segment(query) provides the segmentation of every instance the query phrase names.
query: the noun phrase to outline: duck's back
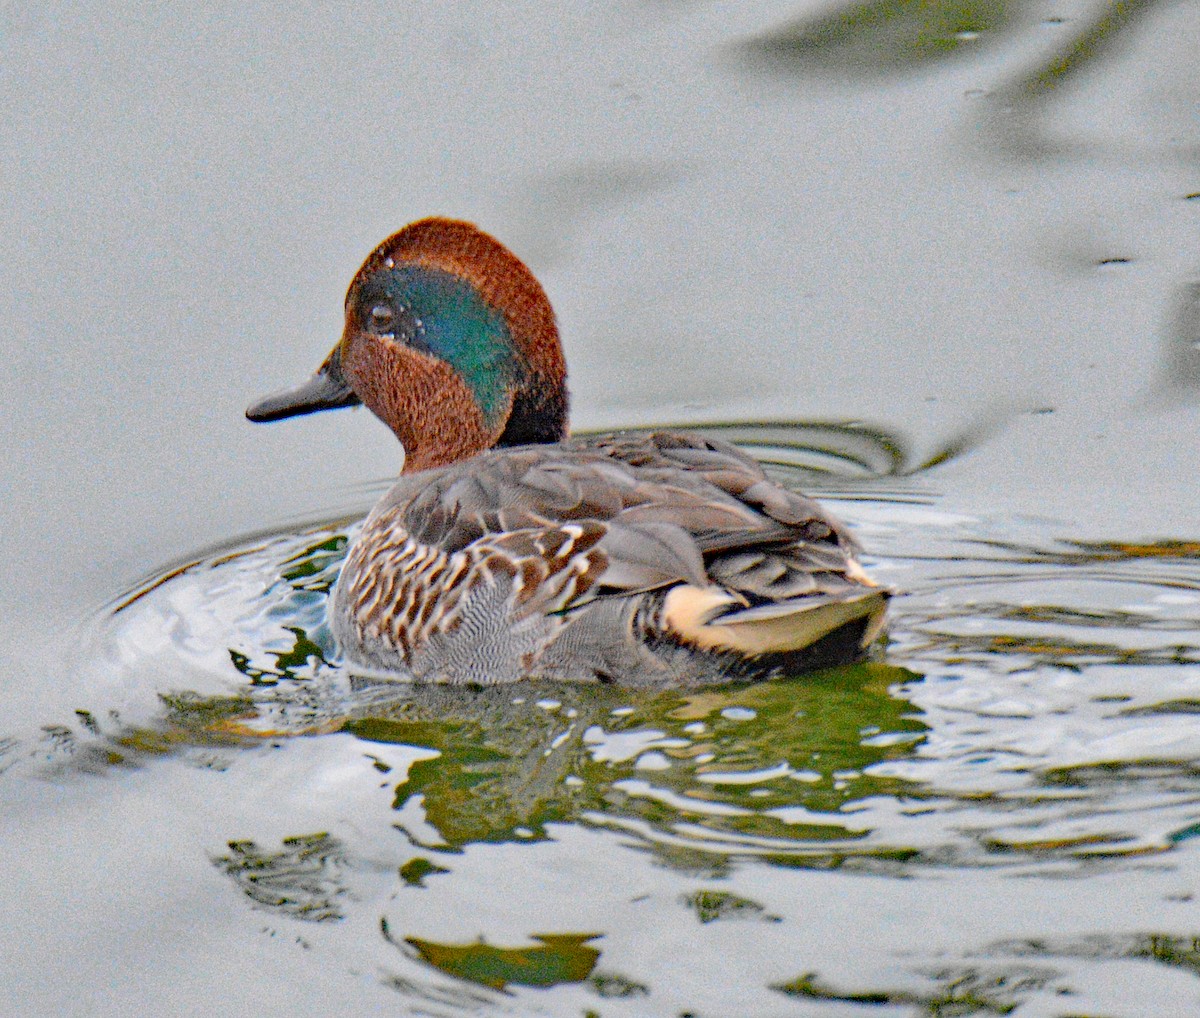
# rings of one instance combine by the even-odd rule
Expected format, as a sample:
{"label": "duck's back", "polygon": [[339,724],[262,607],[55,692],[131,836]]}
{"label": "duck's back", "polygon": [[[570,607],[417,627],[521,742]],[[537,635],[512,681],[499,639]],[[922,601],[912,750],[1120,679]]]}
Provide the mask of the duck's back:
{"label": "duck's back", "polygon": [[590,435],[561,443],[491,450],[454,466],[405,475],[371,513],[347,558],[333,598],[333,627],[350,664],[420,680],[490,684],[534,676],[630,684],[701,683],[859,657],[880,626],[888,594],[868,581],[855,559],[856,543],[818,504],[771,481],[754,460],[726,443],[683,432]]}

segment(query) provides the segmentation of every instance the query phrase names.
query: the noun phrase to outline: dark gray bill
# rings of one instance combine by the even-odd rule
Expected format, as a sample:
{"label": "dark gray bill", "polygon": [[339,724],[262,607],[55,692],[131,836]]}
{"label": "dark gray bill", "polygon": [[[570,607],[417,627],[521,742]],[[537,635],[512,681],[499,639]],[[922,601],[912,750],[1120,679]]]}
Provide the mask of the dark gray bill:
{"label": "dark gray bill", "polygon": [[271,394],[251,405],[246,411],[247,418],[254,422],[268,422],[290,417],[326,410],[360,405],[360,401],[346,381],[341,371],[339,354],[336,349],[327,360],[309,380],[296,387]]}

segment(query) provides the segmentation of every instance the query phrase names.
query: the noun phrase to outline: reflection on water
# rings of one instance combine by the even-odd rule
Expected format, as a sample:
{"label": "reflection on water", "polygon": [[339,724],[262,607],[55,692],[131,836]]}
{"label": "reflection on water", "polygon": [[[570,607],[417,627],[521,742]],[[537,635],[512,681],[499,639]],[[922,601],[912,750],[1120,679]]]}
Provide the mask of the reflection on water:
{"label": "reflection on water", "polygon": [[804,482],[811,485],[818,477],[826,494],[831,481],[839,485],[838,490],[853,489],[855,482],[868,481],[875,497],[885,494],[892,498],[925,491],[919,483],[890,485],[884,490],[878,482],[884,478],[907,479],[965,454],[998,431],[1000,420],[984,418],[950,437],[938,446],[919,455],[904,435],[881,427],[858,423],[775,421],[724,423],[689,426],[689,430],[737,444],[768,466],[791,468],[778,476],[782,484]]}
{"label": "reflection on water", "polygon": [[1060,88],[1068,78],[1076,75],[1087,66],[1110,52],[1120,42],[1119,36],[1140,18],[1144,17],[1160,4],[1156,0],[1110,0],[1097,6],[1091,17],[1079,18],[1079,24],[1063,43],[1035,69],[1026,74],[1016,86],[1010,86],[1010,91],[1023,93],[1028,99],[1035,99]]}
{"label": "reflection on water", "polygon": [[[600,934],[534,934],[531,938],[541,943],[536,947],[500,948],[481,942],[470,944],[441,944],[413,937],[405,938],[405,943],[413,948],[421,960],[453,976],[500,990],[511,984],[538,987],[581,982],[591,975],[601,952],[589,943]],[[385,923],[384,934],[391,937]]]}
{"label": "reflection on water", "polygon": [[[788,879],[833,870],[882,876],[971,871],[1083,875],[1089,866],[1181,851],[1199,831],[1200,681],[1185,665],[1200,661],[1200,540],[1082,542],[1063,539],[1046,523],[966,517],[944,511],[902,438],[876,428],[766,423],[715,427],[763,456],[783,481],[826,495],[871,549],[873,574],[898,589],[884,661],[769,682],[681,692],[542,684],[480,689],[366,680],[342,670],[324,618],[326,601],[355,523],[319,524],[221,549],[149,580],[98,621],[86,653],[92,674],[140,687],[154,710],[97,709],[49,730],[33,750],[37,758],[101,771],[181,757],[238,785],[239,775],[266,748],[339,743],[339,767],[376,804],[336,829],[280,829],[273,838],[232,829],[209,858],[256,910],[287,921],[355,929],[394,952],[380,979],[412,1003],[440,1015],[496,1008],[499,995],[524,987],[609,1001],[652,999],[663,973],[625,965],[620,922],[563,921],[574,899],[618,885],[624,852],[652,861],[663,887],[622,907],[653,909],[654,923],[678,938],[698,929],[795,937]],[[772,998],[861,1005],[903,1005],[928,1014],[1002,1014],[1033,998],[1070,992],[1069,959],[1136,958],[1188,969],[1195,945],[1188,937],[1134,931],[1120,942],[1106,937],[989,943],[966,956],[855,984],[778,955],[792,974],[758,984]],[[530,912],[521,857],[542,850],[563,855],[564,891]],[[413,896],[441,899],[442,917],[481,907],[483,887],[507,918],[501,925],[442,934]],[[764,867],[784,882],[749,894],[730,885],[748,867]],[[610,846],[583,865],[567,861],[573,840],[584,832]],[[472,875],[482,849],[504,855],[502,883]],[[384,899],[354,890],[364,868],[383,873]],[[282,762],[270,780],[285,787],[297,780]]]}
{"label": "reflection on water", "polygon": [[919,1015],[1006,1015],[1015,1012],[1032,994],[1045,993],[1050,1000],[1076,995],[1060,969],[1063,960],[1092,960],[1148,961],[1200,976],[1200,938],[1149,934],[1123,938],[1091,937],[1074,940],[1051,937],[1044,941],[989,944],[988,954],[1008,961],[946,967],[929,973],[929,987],[920,991],[905,989],[835,989],[810,972],[773,988],[788,996],[822,1001],[869,1005],[911,1005]]}
{"label": "reflection on water", "polygon": [[1056,91],[1085,68],[1111,52],[1131,26],[1159,6],[1156,0],[1108,0],[1075,17],[1032,18],[1017,5],[993,0],[870,0],[864,3],[848,3],[783,24],[740,44],[739,51],[748,70],[802,76],[838,70],[866,77],[912,72],[935,62],[1009,44],[1014,23],[1024,22],[1024,28],[1058,28],[1053,48],[1041,47],[1037,63],[1001,89],[1007,102],[1034,102]]}
{"label": "reflection on water", "polygon": [[404,692],[402,702],[385,703],[345,722],[343,728],[368,743],[415,745],[435,750],[439,755],[415,762],[395,789],[394,806],[413,846],[449,852],[477,842],[530,841],[546,838],[555,823],[583,823],[616,828],[643,838],[665,863],[694,867],[697,853],[783,855],[819,859],[824,866],[865,850],[858,843],[867,833],[838,813],[845,804],[869,795],[897,794],[901,783],[868,775],[870,766],[909,753],[925,727],[905,717],[905,703],[888,695],[888,686],[913,676],[883,665],[869,665],[800,679],[694,694],[639,695],[634,692],[538,684],[535,692],[426,687]]}
{"label": "reflection on water", "polygon": [[931,981],[936,984],[932,992],[918,993],[906,990],[839,991],[822,984],[813,973],[805,974],[790,982],[777,985],[775,989],[788,996],[824,1001],[868,1005],[911,1005],[917,1007],[916,1014],[935,1016],[950,1015],[1006,1015],[1016,1010],[1022,999],[1035,991],[1052,990],[1059,974],[1054,970],[1025,967],[1003,969],[971,966],[951,969],[936,974]]}
{"label": "reflection on water", "polygon": [[1011,4],[987,0],[874,0],[866,3],[851,3],[777,27],[741,45],[741,52],[752,68],[779,73],[805,74],[836,69],[866,75],[893,73],[912,69],[987,45],[1004,30],[1011,17]]}
{"label": "reflection on water", "polygon": [[252,841],[230,841],[228,854],[213,858],[214,864],[231,877],[251,900],[289,918],[312,922],[340,920],[344,914],[337,901],[347,893],[339,880],[339,872],[344,862],[344,851],[338,840],[325,833],[284,838],[279,852],[264,851]]}
{"label": "reflection on water", "polygon": [[[972,103],[1004,153],[1023,161],[1046,161],[1068,155],[1096,155],[1101,146],[1052,130],[1045,121],[1049,105],[1068,94],[1071,86],[1100,61],[1118,57],[1140,23],[1166,6],[1155,0],[1108,0],[1085,6],[1082,11],[1048,17],[1028,7],[994,0],[872,0],[846,3],[784,23],[734,46],[740,69],[751,74],[824,81],[837,74],[869,79],[912,74],[953,58],[1008,55],[1015,38],[1025,54],[1018,69],[1000,73],[984,87],[972,89],[968,95],[983,102]],[[1155,155],[1171,154],[1171,145]]]}
{"label": "reflection on water", "polygon": [[[938,582],[939,604],[925,617],[910,615],[913,632],[928,642],[912,646],[912,654],[935,652],[939,657],[992,665],[1008,657],[1010,669],[1051,666],[1078,669],[1086,665],[1182,664],[1200,660],[1200,635],[1196,631],[1195,607],[1200,589],[1200,544],[1172,540],[1146,544],[1061,541],[1045,548],[992,540],[974,542],[979,550],[972,558],[946,557]],[[1086,607],[1031,601],[988,600],[988,590],[1012,585],[1018,568],[1024,582],[1035,582],[1049,595],[1057,586],[1070,585],[1073,592],[1092,588]],[[1118,593],[1140,600],[1143,586],[1159,591],[1150,603],[1104,607]],[[944,604],[947,591],[958,595],[953,606]],[[981,624],[981,619],[995,619],[996,626]]]}

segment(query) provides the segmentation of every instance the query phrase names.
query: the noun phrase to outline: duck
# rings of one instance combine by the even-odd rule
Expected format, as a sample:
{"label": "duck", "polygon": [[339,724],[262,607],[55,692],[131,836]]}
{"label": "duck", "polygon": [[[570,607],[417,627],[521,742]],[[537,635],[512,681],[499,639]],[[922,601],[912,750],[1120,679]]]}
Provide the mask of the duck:
{"label": "duck", "polygon": [[880,636],[891,591],[871,579],[860,564],[860,546],[848,529],[815,501],[778,483],[747,453],[710,435],[669,429],[569,435],[566,361],[552,306],[533,272],[502,243],[469,222],[435,216],[412,223],[383,241],[369,254],[347,289],[343,336],[309,380],[255,402],[245,413],[255,423],[363,404],[393,432],[405,451],[402,472],[351,541],[329,601],[329,623],[346,665],[358,673],[402,680],[485,686],[534,679],[685,688],[798,674],[862,660]]}

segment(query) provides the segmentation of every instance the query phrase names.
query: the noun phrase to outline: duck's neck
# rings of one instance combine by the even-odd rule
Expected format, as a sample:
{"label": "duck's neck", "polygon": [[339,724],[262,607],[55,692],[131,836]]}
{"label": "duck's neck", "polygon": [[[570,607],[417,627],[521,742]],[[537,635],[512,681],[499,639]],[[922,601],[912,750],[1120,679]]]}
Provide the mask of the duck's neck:
{"label": "duck's neck", "polygon": [[560,383],[524,387],[516,394],[507,423],[495,445],[501,447],[529,444],[552,444],[566,439],[568,432],[568,397],[564,386]]}
{"label": "duck's neck", "polygon": [[350,342],[342,352],[341,369],[363,403],[392,430],[405,449],[404,474],[446,466],[470,458],[490,448],[561,441],[567,434],[567,396],[563,376],[548,377],[526,367],[517,385],[510,383],[485,412],[475,386],[445,360],[390,342]]}
{"label": "duck's neck", "polygon": [[553,444],[567,437],[567,397],[563,388],[543,390],[523,389],[515,396],[503,430],[489,429],[477,405],[470,404],[444,378],[430,381],[419,407],[405,413],[398,408],[389,416],[398,424],[392,428],[405,449],[404,474],[443,467],[476,455],[488,449],[530,444]]}
{"label": "duck's neck", "polygon": [[410,370],[408,383],[400,400],[395,400],[395,390],[380,393],[364,402],[390,426],[405,449],[403,473],[439,468],[468,459],[488,449],[528,444],[552,444],[567,437],[567,397],[563,387],[542,389],[524,388],[511,397],[511,409],[501,417],[501,422],[491,425],[459,377],[439,364],[433,364],[417,378]]}
{"label": "duck's neck", "polygon": [[444,466],[472,457],[493,445],[503,428],[503,417],[489,425],[468,384],[446,362],[390,344],[377,343],[370,346],[355,344],[342,354],[342,369],[358,397],[395,435],[405,449],[404,474]]}

